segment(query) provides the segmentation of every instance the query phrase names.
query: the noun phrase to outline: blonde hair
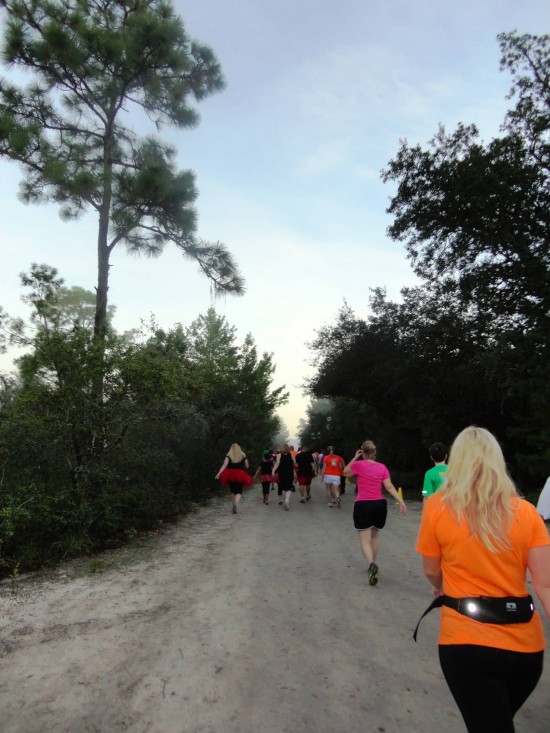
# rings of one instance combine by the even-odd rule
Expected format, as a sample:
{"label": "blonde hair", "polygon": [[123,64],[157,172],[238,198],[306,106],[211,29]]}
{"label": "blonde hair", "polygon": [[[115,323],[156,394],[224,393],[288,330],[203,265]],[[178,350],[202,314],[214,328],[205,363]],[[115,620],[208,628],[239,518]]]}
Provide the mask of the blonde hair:
{"label": "blonde hair", "polygon": [[464,518],[473,536],[492,552],[510,549],[510,527],[513,510],[513,499],[520,495],[507,471],[501,448],[496,439],[488,430],[474,426],[470,426],[462,431],[456,438],[451,448],[445,482],[439,491],[446,504],[456,516],[459,522]]}
{"label": "blonde hair", "polygon": [[290,452],[290,448],[288,444],[286,443],[285,442],[282,446],[282,449],[281,449],[283,453],[288,453]]}
{"label": "blonde hair", "polygon": [[238,463],[244,459],[246,455],[237,443],[233,443],[230,448],[227,455],[232,463]]}
{"label": "blonde hair", "polygon": [[363,452],[368,458],[373,458],[376,454],[376,446],[372,440],[366,440],[362,443],[361,448]]}

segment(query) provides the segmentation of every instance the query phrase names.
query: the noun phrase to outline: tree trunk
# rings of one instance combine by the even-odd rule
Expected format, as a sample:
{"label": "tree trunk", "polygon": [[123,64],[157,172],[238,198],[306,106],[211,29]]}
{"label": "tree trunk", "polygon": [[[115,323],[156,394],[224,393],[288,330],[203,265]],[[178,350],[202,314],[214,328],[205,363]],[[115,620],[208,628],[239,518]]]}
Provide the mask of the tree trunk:
{"label": "tree trunk", "polygon": [[107,320],[109,265],[110,252],[107,240],[108,234],[109,218],[108,213],[102,210],[100,215],[98,237],[98,276],[96,292],[96,307],[94,325],[94,335],[96,342],[103,344],[105,341]]}
{"label": "tree trunk", "polygon": [[103,194],[101,206],[99,211],[98,246],[98,278],[96,294],[96,308],[94,326],[94,337],[99,346],[104,345],[106,334],[108,295],[109,263],[110,251],[108,239],[112,193],[112,149],[114,141],[112,128],[114,115],[108,124],[105,132],[104,145],[103,178]]}

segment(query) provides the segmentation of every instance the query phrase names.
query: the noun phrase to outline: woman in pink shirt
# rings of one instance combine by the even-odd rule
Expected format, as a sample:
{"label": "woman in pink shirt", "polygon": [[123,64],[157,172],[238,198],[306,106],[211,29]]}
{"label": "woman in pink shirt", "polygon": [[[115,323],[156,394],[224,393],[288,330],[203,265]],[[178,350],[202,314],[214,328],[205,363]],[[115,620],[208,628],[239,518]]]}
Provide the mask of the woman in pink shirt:
{"label": "woman in pink shirt", "polygon": [[379,546],[378,532],[385,526],[387,514],[387,502],[383,493],[383,488],[398,501],[401,514],[407,513],[406,506],[392,483],[388,469],[384,464],[376,462],[376,445],[371,441],[366,439],[353,458],[344,469],[344,476],[357,476],[357,493],[354,506],[354,525],[359,534],[362,552],[368,564],[368,576],[369,584],[373,586],[378,582],[378,566],[376,562]]}

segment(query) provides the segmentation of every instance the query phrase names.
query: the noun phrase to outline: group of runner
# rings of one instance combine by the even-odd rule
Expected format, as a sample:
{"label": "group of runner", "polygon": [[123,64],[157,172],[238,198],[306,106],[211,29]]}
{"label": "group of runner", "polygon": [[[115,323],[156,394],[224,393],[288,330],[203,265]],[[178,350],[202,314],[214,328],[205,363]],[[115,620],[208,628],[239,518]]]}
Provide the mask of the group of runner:
{"label": "group of runner", "polygon": [[304,504],[311,500],[311,484],[314,476],[321,475],[326,486],[328,507],[341,506],[341,495],[345,492],[344,459],[336,453],[332,445],[324,452],[311,451],[307,445],[302,445],[297,452],[293,446],[285,443],[280,452],[268,448],[264,453],[254,476],[254,480],[259,477],[262,488],[264,504],[269,504],[270,492],[277,488],[278,503],[287,511],[290,507],[290,498],[297,482],[300,494],[300,503]]}
{"label": "group of runner", "polygon": [[[361,548],[367,567],[369,585],[377,585],[379,568],[376,561],[379,549],[379,532],[384,528],[387,517],[387,504],[384,491],[391,495],[399,506],[400,513],[404,514],[407,510],[403,497],[393,484],[387,467],[376,460],[376,445],[367,439],[347,465],[332,445],[322,452],[313,451],[306,445],[302,445],[297,452],[292,445],[285,443],[280,450],[266,449],[253,477],[248,473],[249,465],[248,459],[238,444],[232,445],[217,476],[224,485],[229,485],[233,502],[233,513],[237,514],[237,509],[244,486],[250,486],[258,476],[262,487],[263,503],[268,506],[271,492],[277,488],[278,503],[288,512],[290,508],[290,500],[297,482],[300,494],[299,502],[303,504],[311,501],[311,485],[314,477],[320,475],[326,488],[328,508],[341,507],[341,497],[345,490],[346,477],[355,476],[356,483],[353,516],[354,526],[358,533]],[[424,502],[434,495],[446,481],[449,449],[443,443],[437,442],[430,446],[429,453],[434,466],[425,473],[422,493]]]}
{"label": "group of runner", "polygon": [[311,500],[311,484],[314,477],[320,474],[325,485],[328,507],[341,507],[341,496],[345,489],[346,477],[356,476],[356,494],[353,513],[354,525],[359,535],[362,552],[367,563],[369,585],[376,585],[378,581],[378,567],[376,563],[379,546],[378,532],[385,526],[387,514],[387,502],[383,493],[383,489],[395,498],[402,513],[406,513],[406,505],[391,481],[389,472],[386,466],[376,461],[376,448],[372,441],[366,441],[347,465],[344,460],[331,445],[322,453],[312,452],[307,445],[302,445],[299,451],[295,451],[293,446],[285,443],[279,452],[268,449],[264,453],[253,477],[248,473],[249,465],[248,459],[238,444],[232,445],[216,477],[224,485],[229,486],[233,505],[232,511],[236,514],[244,486],[250,486],[255,478],[260,477],[264,505],[269,504],[270,492],[277,486],[278,503],[288,512],[290,508],[290,499],[297,481],[300,491],[300,503],[304,504]]}
{"label": "group of runner", "polygon": [[220,480],[223,485],[229,487],[232,497],[232,510],[235,514],[244,488],[250,486],[257,477],[261,482],[264,504],[269,504],[270,492],[277,488],[278,504],[288,511],[290,507],[290,499],[297,482],[300,494],[300,503],[305,503],[311,500],[311,484],[314,477],[320,474],[326,487],[328,507],[341,507],[341,495],[345,493],[346,478],[344,474],[345,461],[331,445],[323,452],[313,451],[303,444],[297,452],[292,445],[285,443],[280,450],[266,449],[253,477],[248,472],[250,467],[247,457],[238,444],[234,443],[228,452],[215,478]]}
{"label": "group of runner", "polygon": [[[434,599],[427,611],[442,606],[439,646],[440,667],[470,733],[514,733],[513,718],[537,684],[542,671],[545,642],[542,624],[526,583],[527,568],[545,614],[550,618],[550,538],[542,518],[533,505],[522,499],[507,472],[502,452],[495,437],[485,429],[470,425],[458,435],[449,451],[443,444],[434,444],[429,448],[434,467],[426,472],[423,489],[424,504],[416,548],[422,559],[424,574],[432,586]],[[387,467],[376,460],[376,445],[367,439],[347,465],[332,447],[317,456],[304,445],[299,452],[286,443],[279,453],[266,450],[255,475],[261,479],[264,504],[269,503],[270,490],[277,484],[279,503],[288,511],[296,473],[302,504],[310,501],[312,477],[320,473],[327,489],[328,506],[341,506],[341,478],[356,476],[356,488],[353,519],[368,568],[369,585],[378,584],[379,531],[385,526],[388,509],[383,490],[395,498],[403,515],[407,509],[402,497],[393,485]],[[243,488],[253,483],[245,453],[234,443],[216,477],[232,491],[234,514]]]}

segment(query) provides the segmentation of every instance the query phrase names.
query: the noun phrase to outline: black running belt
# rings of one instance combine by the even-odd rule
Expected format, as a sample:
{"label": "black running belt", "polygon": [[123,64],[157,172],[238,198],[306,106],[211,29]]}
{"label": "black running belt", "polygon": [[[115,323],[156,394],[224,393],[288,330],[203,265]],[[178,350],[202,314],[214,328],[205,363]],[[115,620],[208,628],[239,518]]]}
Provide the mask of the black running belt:
{"label": "black running belt", "polygon": [[520,597],[490,597],[486,596],[457,598],[442,595],[435,598],[419,619],[412,637],[416,643],[419,625],[423,618],[435,608],[446,606],[480,623],[489,623],[501,625],[507,624],[526,623],[530,621],[533,615],[535,608],[531,595]]}

